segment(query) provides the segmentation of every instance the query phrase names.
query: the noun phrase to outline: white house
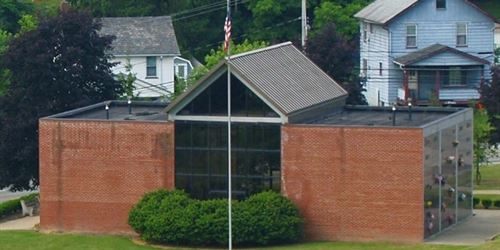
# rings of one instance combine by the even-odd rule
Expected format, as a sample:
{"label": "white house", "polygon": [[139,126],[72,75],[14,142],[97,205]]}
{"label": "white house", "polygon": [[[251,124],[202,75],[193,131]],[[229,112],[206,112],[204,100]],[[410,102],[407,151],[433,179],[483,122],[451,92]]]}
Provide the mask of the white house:
{"label": "white house", "polygon": [[101,19],[102,26],[101,35],[110,35],[116,37],[112,44],[112,50],[108,52],[113,55],[112,61],[119,63],[112,69],[115,74],[122,73],[126,73],[126,66],[128,62],[132,65],[132,73],[136,74],[137,81],[134,84],[134,96],[141,97],[162,97],[169,96],[174,90],[174,75],[185,79],[193,67],[188,60],[181,58],[172,21],[169,16],[159,16],[157,17],[114,17]]}
{"label": "white house", "polygon": [[376,0],[355,15],[360,21],[360,67],[366,89],[365,95],[369,104],[376,106],[392,105],[392,103],[426,105],[433,105],[436,101],[446,105],[468,105],[470,100],[477,100],[480,96],[478,89],[482,84],[487,84],[491,78],[490,67],[494,60],[494,32],[496,19],[469,0]]}

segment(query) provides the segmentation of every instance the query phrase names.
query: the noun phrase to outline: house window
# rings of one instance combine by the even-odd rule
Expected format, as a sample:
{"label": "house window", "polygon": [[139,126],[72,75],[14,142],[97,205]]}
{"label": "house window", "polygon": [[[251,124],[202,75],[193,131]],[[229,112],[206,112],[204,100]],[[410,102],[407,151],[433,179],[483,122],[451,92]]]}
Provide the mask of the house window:
{"label": "house window", "polygon": [[466,85],[467,77],[467,70],[466,68],[456,67],[450,67],[447,72],[448,73],[445,73],[442,80],[443,86],[448,87],[460,86],[464,86]]}
{"label": "house window", "polygon": [[363,64],[362,68],[363,76],[366,77],[367,77],[368,68],[368,64],[367,59],[363,59]]}
{"label": "house window", "polygon": [[467,24],[465,23],[458,23],[457,26],[457,39],[456,37],[457,42],[457,46],[467,46]]}
{"label": "house window", "polygon": [[436,8],[439,9],[446,9],[446,0],[436,0]]}
{"label": "house window", "polygon": [[156,57],[152,56],[154,57],[148,57],[146,58],[147,62],[146,71],[146,77],[156,77],[157,75],[156,58]]}
{"label": "house window", "polygon": [[406,26],[406,47],[409,48],[413,48],[417,47],[417,25],[415,24],[410,24]]}
{"label": "house window", "polygon": [[187,73],[187,64],[179,64],[175,65],[175,72],[177,77],[184,79],[186,79]]}
{"label": "house window", "polygon": [[370,23],[369,25],[370,29],[370,34],[374,33],[373,32],[373,24]]}
{"label": "house window", "polygon": [[379,75],[382,76],[383,72],[382,74],[383,68],[382,62],[379,62]]}

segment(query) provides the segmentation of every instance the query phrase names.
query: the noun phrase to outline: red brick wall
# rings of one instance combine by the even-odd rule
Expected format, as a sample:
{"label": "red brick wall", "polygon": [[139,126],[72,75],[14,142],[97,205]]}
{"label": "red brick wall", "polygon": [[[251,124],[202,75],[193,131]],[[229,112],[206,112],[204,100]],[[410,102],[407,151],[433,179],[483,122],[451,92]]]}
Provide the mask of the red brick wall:
{"label": "red brick wall", "polygon": [[376,128],[350,128],[288,125],[282,127],[282,193],[292,199],[298,206],[306,221],[305,228],[306,238],[312,240],[371,241],[400,241],[421,242],[423,238],[423,146],[422,131],[418,129]]}
{"label": "red brick wall", "polygon": [[126,234],[134,233],[127,223],[128,212],[144,193],[161,187],[174,188],[174,123],[137,122],[79,121],[41,120],[39,124],[40,138],[40,186],[41,208],[40,226],[43,231],[69,231]]}

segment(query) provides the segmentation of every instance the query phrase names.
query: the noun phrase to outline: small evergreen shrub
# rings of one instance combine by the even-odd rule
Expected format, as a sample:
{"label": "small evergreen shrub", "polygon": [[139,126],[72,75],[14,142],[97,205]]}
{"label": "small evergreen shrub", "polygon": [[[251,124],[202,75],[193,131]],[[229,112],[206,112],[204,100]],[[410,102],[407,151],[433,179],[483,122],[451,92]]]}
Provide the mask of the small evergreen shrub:
{"label": "small evergreen shrub", "polygon": [[500,208],[500,200],[495,200],[494,202],[494,206],[497,208]]}
{"label": "small evergreen shrub", "polygon": [[[228,219],[227,200],[223,199],[203,200],[190,199],[185,192],[177,190],[173,191],[159,190],[147,194],[132,209],[129,215],[129,223],[135,231],[139,233],[143,239],[151,242],[181,245],[225,246],[228,242]],[[233,223],[233,241],[235,245],[262,245],[293,242],[299,240],[302,235],[302,226],[303,222],[296,207],[291,201],[277,193],[269,191],[254,195],[245,201],[232,201]]]}
{"label": "small evergreen shrub", "polygon": [[474,196],[473,201],[473,207],[476,208],[476,206],[480,203],[480,199],[479,198],[475,198]]}
{"label": "small evergreen shrub", "polygon": [[492,200],[490,199],[483,199],[481,202],[484,208],[487,209],[490,207],[491,207],[492,203]]}

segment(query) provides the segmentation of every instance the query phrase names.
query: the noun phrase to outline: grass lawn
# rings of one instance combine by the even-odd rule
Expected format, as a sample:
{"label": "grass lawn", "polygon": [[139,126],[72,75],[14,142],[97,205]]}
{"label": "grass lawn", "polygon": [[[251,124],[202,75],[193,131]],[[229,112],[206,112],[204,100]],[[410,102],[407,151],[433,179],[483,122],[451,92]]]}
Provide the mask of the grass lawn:
{"label": "grass lawn", "polygon": [[149,247],[136,245],[129,238],[114,236],[94,236],[70,234],[43,234],[31,231],[0,231],[0,249],[19,250],[25,249],[28,250],[47,250],[51,249],[55,250],[64,249],[81,249],[85,250],[110,249],[136,250],[157,249]]}
{"label": "grass lawn", "polygon": [[[481,183],[480,185],[475,185],[474,189],[479,190],[500,190],[500,165],[490,165],[492,166],[481,167],[480,169],[482,178]],[[473,171],[475,174],[475,169]]]}
{"label": "grass lawn", "polygon": [[473,196],[482,200],[483,199],[491,199],[492,201],[499,200],[500,200],[500,195],[491,195],[477,194],[479,195],[475,195]]}
{"label": "grass lawn", "polygon": [[[14,250],[18,249],[23,250],[49,250],[53,250],[66,249],[77,250],[81,249],[86,250],[105,250],[109,249],[124,250],[134,250],[161,249],[149,246],[140,246],[133,243],[131,239],[125,237],[113,236],[101,236],[68,234],[46,234],[30,231],[0,231],[0,249],[5,249]],[[363,243],[319,242],[308,243],[264,248],[246,248],[246,250],[262,249],[283,250],[287,249],[296,250],[302,249],[307,250],[348,249],[371,250],[379,249],[388,250],[428,250],[487,250],[500,249],[500,240],[498,240],[478,246],[452,246],[442,245],[406,244],[372,243]],[[164,247],[163,249],[181,250],[187,248],[168,248]]]}

